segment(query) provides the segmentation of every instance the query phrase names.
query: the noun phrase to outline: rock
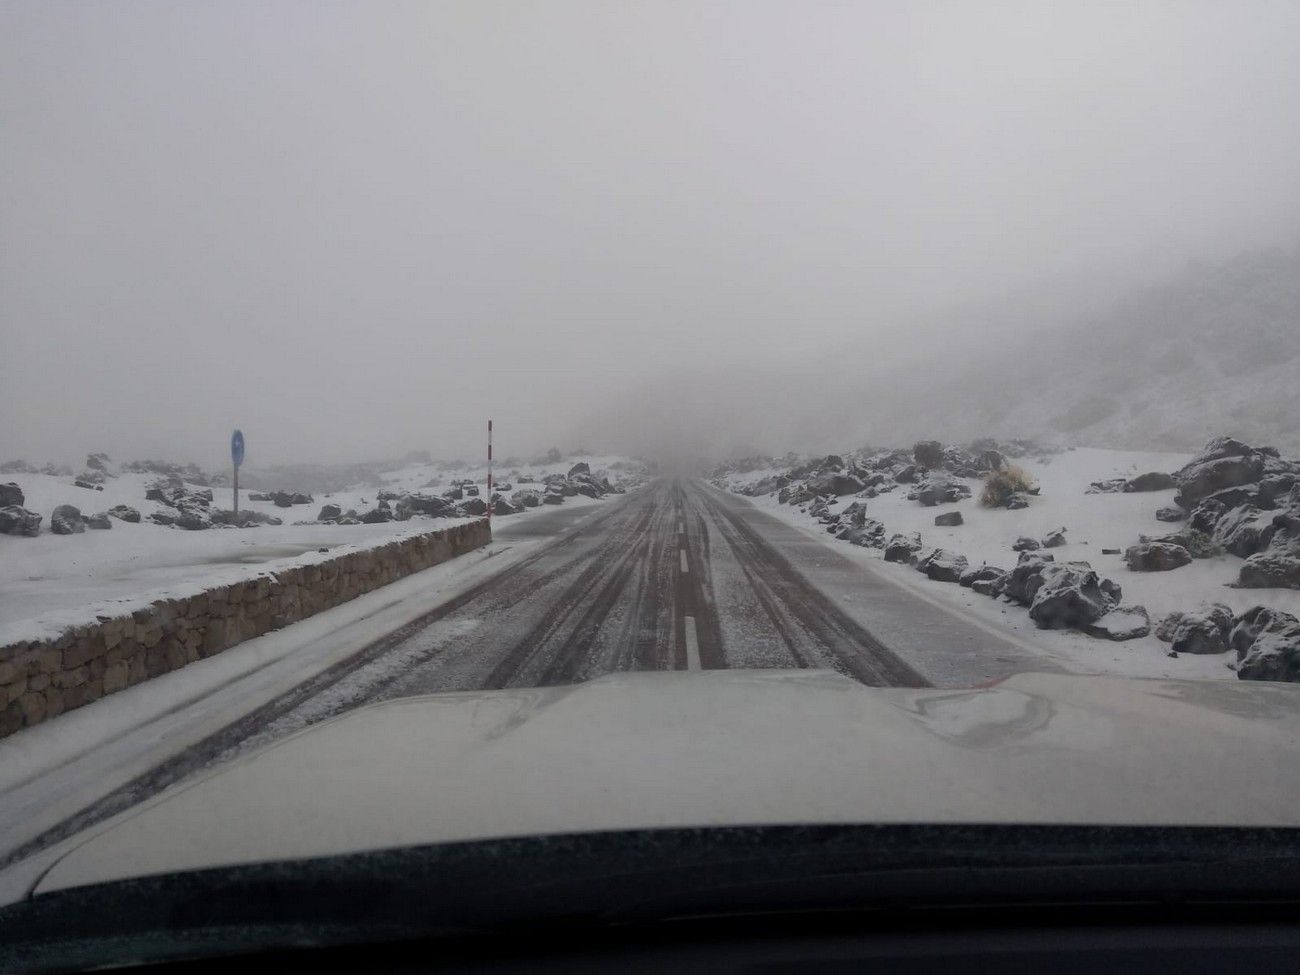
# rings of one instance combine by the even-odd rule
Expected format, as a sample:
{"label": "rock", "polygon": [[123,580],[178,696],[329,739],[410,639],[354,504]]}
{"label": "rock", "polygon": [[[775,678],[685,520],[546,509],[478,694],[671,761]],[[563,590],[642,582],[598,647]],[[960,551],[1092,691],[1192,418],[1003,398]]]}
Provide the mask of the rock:
{"label": "rock", "polygon": [[1006,583],[1006,575],[995,579],[976,579],[971,585],[971,590],[976,593],[982,595],[992,598],[996,598],[1002,594]]}
{"label": "rock", "polygon": [[99,512],[85,518],[86,527],[90,529],[101,530],[112,529],[112,524],[107,512]]}
{"label": "rock", "polygon": [[518,513],[522,508],[517,508],[504,498],[499,495],[494,495],[492,501],[492,514],[495,516],[506,516]]}
{"label": "rock", "polygon": [[579,481],[575,484],[575,488],[578,494],[592,498],[597,498],[601,497],[601,491],[595,484],[585,481]]}
{"label": "rock", "polygon": [[1125,480],[1122,490],[1127,493],[1157,491],[1175,488],[1177,484],[1172,474],[1161,472],[1150,472]]}
{"label": "rock", "polygon": [[1008,498],[1004,506],[1008,510],[1021,510],[1029,507],[1029,500],[1023,493],[1014,492]]}
{"label": "rock", "polygon": [[1214,557],[1222,554],[1222,550],[1210,536],[1187,525],[1182,530],[1159,536],[1140,535],[1139,543],[1156,543],[1178,546],[1186,549],[1193,559]]}
{"label": "rock", "polygon": [[1156,626],[1154,630],[1155,637],[1164,642],[1172,642],[1173,637],[1179,623],[1181,623],[1184,613],[1176,611],[1169,614],[1160,621]]}
{"label": "rock", "polygon": [[944,451],[942,445],[937,441],[921,441],[914,444],[913,453],[916,463],[920,466],[931,470],[941,468],[944,463]]}
{"label": "rock", "polygon": [[1027,605],[1031,602],[1038,587],[1042,584],[1044,567],[1055,562],[1053,556],[1035,552],[1025,551],[1020,554],[1017,564],[1009,573],[1005,588],[1006,595],[1020,603]]}
{"label": "rock", "polygon": [[542,498],[542,503],[549,505],[558,505],[563,504],[564,500],[562,493],[558,493],[547,491]]}
{"label": "rock", "polygon": [[961,511],[953,511],[941,514],[935,517],[934,522],[935,525],[944,527],[959,526],[963,524],[963,517]]}
{"label": "rock", "polygon": [[1232,438],[1223,437],[1211,440],[1197,457],[1174,475],[1178,490],[1174,501],[1181,507],[1190,511],[1203,499],[1226,488],[1258,482],[1264,473],[1264,454]]}
{"label": "rock", "polygon": [[908,496],[924,506],[934,506],[941,503],[953,503],[971,496],[971,488],[946,475],[929,475]]}
{"label": "rock", "polygon": [[1085,494],[1119,493],[1125,490],[1128,480],[1125,478],[1120,477],[1091,482]]}
{"label": "rock", "polygon": [[1042,547],[1047,549],[1064,546],[1067,542],[1065,535],[1067,529],[1061,528],[1048,533],[1042,540]]}
{"label": "rock", "polygon": [[542,498],[538,491],[531,489],[521,489],[514,492],[511,496],[511,503],[517,507],[524,508],[536,507],[542,503]]}
{"label": "rock", "polygon": [[1158,509],[1155,514],[1157,520],[1163,522],[1178,522],[1182,521],[1188,517],[1187,512],[1180,508],[1175,506],[1165,506]]}
{"label": "rock", "polygon": [[1300,556],[1270,549],[1250,556],[1240,568],[1237,584],[1238,588],[1283,588],[1300,589]]}
{"label": "rock", "polygon": [[912,562],[915,555],[921,548],[922,543],[919,533],[912,533],[908,535],[896,533],[889,540],[885,546],[883,556],[884,560],[889,562],[906,563]]}
{"label": "rock", "polygon": [[337,519],[342,516],[342,510],[340,506],[335,504],[326,504],[321,507],[317,517],[317,521],[331,521]]}
{"label": "rock", "polygon": [[883,548],[885,544],[885,526],[877,520],[868,518],[863,521],[862,525],[846,529],[844,534],[840,536],[855,545],[864,547]]}
{"label": "rock", "polygon": [[1238,664],[1237,675],[1239,679],[1295,682],[1300,681],[1300,624],[1285,628],[1265,631],[1254,642],[1245,656]]}
{"label": "rock", "polygon": [[819,495],[828,495],[843,496],[855,494],[863,490],[865,486],[862,481],[852,475],[835,472],[821,475],[809,482],[809,489]]}
{"label": "rock", "polygon": [[13,506],[22,507],[25,502],[25,498],[24,493],[16,483],[11,482],[0,484],[0,507],[8,507]]}
{"label": "rock", "polygon": [[124,504],[120,504],[110,508],[107,512],[110,516],[129,523],[139,523],[141,519],[140,511],[130,506]]}
{"label": "rock", "polygon": [[1145,637],[1152,631],[1148,611],[1140,604],[1130,606],[1118,606],[1083,628],[1087,634],[1094,637],[1116,641],[1123,641]]}
{"label": "rock", "polygon": [[42,515],[27,510],[19,505],[6,505],[0,508],[0,534],[19,536],[35,537],[39,534]]}
{"label": "rock", "polygon": [[1230,553],[1244,559],[1267,549],[1277,529],[1272,512],[1262,512],[1252,504],[1244,504],[1225,513],[1219,520],[1212,537],[1214,542]]}
{"label": "rock", "polygon": [[85,489],[102,491],[103,489],[102,485],[97,484],[92,481],[87,480],[83,478],[79,478],[73,481],[75,486]]}
{"label": "rock", "polygon": [[455,514],[455,505],[450,501],[444,498],[419,494],[411,494],[402,499],[412,512],[435,517],[449,517]]}
{"label": "rock", "polygon": [[487,503],[480,497],[472,497],[463,502],[459,505],[459,509],[464,515],[478,517],[486,514],[487,508]]}
{"label": "rock", "polygon": [[984,581],[991,582],[1001,582],[1006,579],[1008,574],[1006,570],[985,564],[978,567],[969,567],[958,579],[959,586],[973,588],[975,583]]}
{"label": "rock", "polygon": [[1223,630],[1213,621],[1193,614],[1185,614],[1174,629],[1171,650],[1176,653],[1210,654],[1227,652],[1228,646]]}
{"label": "rock", "polygon": [[156,511],[149,515],[149,519],[154,523],[163,526],[174,526],[177,517],[172,513],[160,511]]}
{"label": "rock", "polygon": [[1020,536],[1012,546],[1012,550],[1017,552],[1034,551],[1039,550],[1041,546],[1038,540],[1025,536]]}
{"label": "rock", "polygon": [[898,470],[894,475],[894,480],[898,483],[913,483],[916,479],[919,473],[918,468],[914,465],[909,464]]}
{"label": "rock", "polygon": [[932,580],[944,582],[958,582],[961,576],[968,569],[968,561],[964,556],[941,549],[935,549],[917,562],[915,568]]}
{"label": "rock", "polygon": [[480,489],[475,485],[465,485],[463,488],[464,494],[469,497],[478,497],[480,494]]}
{"label": "rock", "polygon": [[1193,560],[1189,551],[1181,546],[1162,542],[1147,542],[1132,546],[1127,549],[1124,556],[1126,564],[1131,571],[1169,571],[1188,564]]}
{"label": "rock", "polygon": [[311,495],[306,494],[281,491],[275,491],[268,498],[278,507],[285,508],[301,504],[310,504],[314,500]]}
{"label": "rock", "polygon": [[1237,674],[1239,679],[1288,681],[1293,682],[1300,680],[1300,619],[1289,613],[1263,606],[1255,606],[1244,612],[1237,620],[1229,635],[1229,647],[1235,651],[1238,661]]}
{"label": "rock", "polygon": [[51,516],[50,525],[51,531],[56,534],[65,535],[85,532],[85,525],[81,513],[77,507],[65,504],[57,506]]}
{"label": "rock", "polygon": [[1113,603],[1101,586],[1101,582],[1096,572],[1066,564],[1047,563],[1042,570],[1042,581],[1035,591],[1029,607],[1029,615],[1037,627],[1044,629],[1085,628],[1110,611]]}
{"label": "rock", "polygon": [[210,529],[212,523],[210,514],[201,507],[195,505],[180,508],[174,522],[176,526],[185,530],[194,531]]}
{"label": "rock", "polygon": [[377,506],[365,512],[360,515],[359,519],[361,523],[370,524],[385,523],[394,520],[393,515],[390,509]]}
{"label": "rock", "polygon": [[567,474],[567,478],[573,478],[578,475],[590,475],[591,471],[589,465],[585,462],[578,462],[571,467]]}

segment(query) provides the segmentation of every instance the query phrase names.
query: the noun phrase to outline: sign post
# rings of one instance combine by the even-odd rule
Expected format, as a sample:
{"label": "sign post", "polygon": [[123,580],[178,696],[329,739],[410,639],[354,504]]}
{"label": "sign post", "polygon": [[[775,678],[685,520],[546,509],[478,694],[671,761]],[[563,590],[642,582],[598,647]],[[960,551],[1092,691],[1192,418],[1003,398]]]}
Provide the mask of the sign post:
{"label": "sign post", "polygon": [[489,524],[492,516],[493,504],[492,455],[492,434],[493,422],[490,418],[488,421],[487,490],[487,517]]}
{"label": "sign post", "polygon": [[234,523],[238,525],[239,499],[239,493],[238,470],[244,459],[245,447],[243,433],[237,429],[233,433],[231,439],[231,454],[233,465],[233,503]]}

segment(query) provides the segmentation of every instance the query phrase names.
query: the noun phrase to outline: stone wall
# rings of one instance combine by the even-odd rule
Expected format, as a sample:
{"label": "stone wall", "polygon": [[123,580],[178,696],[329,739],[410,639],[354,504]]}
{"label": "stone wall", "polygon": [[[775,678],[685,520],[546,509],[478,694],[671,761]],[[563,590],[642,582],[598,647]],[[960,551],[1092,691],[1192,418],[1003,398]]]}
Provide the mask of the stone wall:
{"label": "stone wall", "polygon": [[160,600],[125,615],[99,618],[96,622],[70,628],[58,636],[0,646],[0,737],[224,650],[239,643],[297,621],[491,542],[489,522],[481,520],[438,530],[206,590],[188,597]]}

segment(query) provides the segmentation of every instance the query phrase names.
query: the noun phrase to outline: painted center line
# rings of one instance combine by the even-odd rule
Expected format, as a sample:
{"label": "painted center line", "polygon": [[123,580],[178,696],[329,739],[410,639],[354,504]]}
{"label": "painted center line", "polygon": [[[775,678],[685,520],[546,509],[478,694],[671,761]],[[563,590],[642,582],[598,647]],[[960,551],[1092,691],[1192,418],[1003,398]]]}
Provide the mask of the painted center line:
{"label": "painted center line", "polygon": [[695,620],[693,616],[684,616],[687,670],[701,670],[701,665]]}
{"label": "painted center line", "polygon": [[679,549],[680,559],[680,567],[682,573],[688,573],[689,571],[687,560],[687,554],[685,549]]}

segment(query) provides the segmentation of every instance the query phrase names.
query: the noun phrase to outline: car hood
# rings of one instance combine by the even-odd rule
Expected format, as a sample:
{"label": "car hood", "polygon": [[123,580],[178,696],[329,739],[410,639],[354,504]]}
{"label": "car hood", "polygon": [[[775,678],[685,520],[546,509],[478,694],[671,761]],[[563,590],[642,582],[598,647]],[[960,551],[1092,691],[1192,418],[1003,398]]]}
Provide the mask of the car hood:
{"label": "car hood", "polygon": [[827,671],[712,671],[616,674],[574,686],[439,694],[372,705],[311,727],[144,803],[71,842],[34,888],[36,893],[135,876],[413,845],[516,836],[643,828],[808,823],[987,823],[1300,826],[1300,687],[1254,683],[1161,681],[1025,674],[989,688],[965,690],[872,689]]}

